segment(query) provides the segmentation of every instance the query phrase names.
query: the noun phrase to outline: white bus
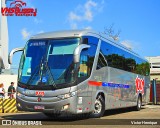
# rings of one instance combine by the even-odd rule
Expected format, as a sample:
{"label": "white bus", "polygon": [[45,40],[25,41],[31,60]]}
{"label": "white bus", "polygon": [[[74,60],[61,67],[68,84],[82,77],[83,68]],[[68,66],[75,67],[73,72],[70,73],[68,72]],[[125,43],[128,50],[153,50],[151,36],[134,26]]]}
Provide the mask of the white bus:
{"label": "white bus", "polygon": [[50,117],[58,116],[62,113],[67,112],[74,114],[87,113],[91,113],[92,117],[101,117],[107,109],[123,108],[128,107],[135,106],[135,109],[140,110],[142,105],[149,102],[150,83],[149,72],[149,63],[131,50],[123,46],[119,43],[116,43],[93,31],[87,30],[73,30],[71,31],[63,31],[44,33],[33,36],[27,42],[24,48],[17,48],[11,51],[9,58],[10,64],[14,53],[14,52],[23,51],[20,62],[19,67],[17,91],[17,95],[16,97],[18,110],[23,111],[41,112]]}

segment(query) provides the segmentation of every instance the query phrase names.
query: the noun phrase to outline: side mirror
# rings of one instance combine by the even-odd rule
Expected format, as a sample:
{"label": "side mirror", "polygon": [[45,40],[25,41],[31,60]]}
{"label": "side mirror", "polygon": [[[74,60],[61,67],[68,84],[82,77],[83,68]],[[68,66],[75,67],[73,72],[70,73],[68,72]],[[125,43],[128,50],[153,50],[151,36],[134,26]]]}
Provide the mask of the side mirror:
{"label": "side mirror", "polygon": [[8,59],[8,63],[11,64],[12,64],[12,58],[14,53],[16,52],[23,51],[25,49],[23,48],[16,48],[12,50],[9,54]]}
{"label": "side mirror", "polygon": [[90,48],[90,45],[84,44],[80,44],[74,51],[74,63],[78,63],[80,58],[80,54],[83,49]]}

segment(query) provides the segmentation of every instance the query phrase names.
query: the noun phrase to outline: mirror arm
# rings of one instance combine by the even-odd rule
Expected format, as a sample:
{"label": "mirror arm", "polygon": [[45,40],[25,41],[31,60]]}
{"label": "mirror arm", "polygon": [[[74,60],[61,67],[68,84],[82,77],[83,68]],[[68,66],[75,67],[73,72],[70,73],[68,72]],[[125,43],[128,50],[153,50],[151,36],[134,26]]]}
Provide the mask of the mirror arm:
{"label": "mirror arm", "polygon": [[8,59],[8,63],[11,64],[12,64],[12,58],[14,53],[16,52],[23,51],[25,49],[21,47],[20,48],[16,48],[12,50],[9,54]]}
{"label": "mirror arm", "polygon": [[83,49],[90,48],[90,45],[84,44],[82,44],[78,46],[74,51],[74,63],[78,63],[80,58],[80,54]]}

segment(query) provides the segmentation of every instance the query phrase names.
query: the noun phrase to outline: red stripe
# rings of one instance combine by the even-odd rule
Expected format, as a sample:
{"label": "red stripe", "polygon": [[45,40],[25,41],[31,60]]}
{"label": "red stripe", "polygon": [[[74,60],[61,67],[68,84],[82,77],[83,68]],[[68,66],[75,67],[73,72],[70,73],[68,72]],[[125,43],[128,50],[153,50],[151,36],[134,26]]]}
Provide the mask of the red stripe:
{"label": "red stripe", "polygon": [[88,84],[91,86],[102,86],[102,82],[92,81],[88,81]]}

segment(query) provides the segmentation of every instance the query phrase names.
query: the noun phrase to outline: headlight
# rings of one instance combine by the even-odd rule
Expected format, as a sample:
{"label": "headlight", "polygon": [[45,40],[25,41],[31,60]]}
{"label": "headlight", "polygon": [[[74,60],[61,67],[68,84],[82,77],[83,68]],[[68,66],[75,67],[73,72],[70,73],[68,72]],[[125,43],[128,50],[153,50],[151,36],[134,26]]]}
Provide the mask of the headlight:
{"label": "headlight", "polygon": [[57,96],[58,98],[63,99],[69,98],[75,96],[76,94],[76,90],[75,92],[71,92],[66,94]]}

